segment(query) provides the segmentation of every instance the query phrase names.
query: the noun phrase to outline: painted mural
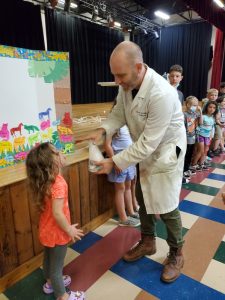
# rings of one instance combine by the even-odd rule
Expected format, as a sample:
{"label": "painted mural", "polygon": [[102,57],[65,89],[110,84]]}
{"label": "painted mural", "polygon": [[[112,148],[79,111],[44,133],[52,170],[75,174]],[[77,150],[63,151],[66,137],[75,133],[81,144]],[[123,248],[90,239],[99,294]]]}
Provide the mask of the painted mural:
{"label": "painted mural", "polygon": [[69,60],[68,53],[37,51],[5,46],[0,46],[0,148],[0,168],[11,166],[17,163],[24,161],[29,150],[36,145],[43,142],[49,141],[66,154],[74,152],[74,147],[72,125],[72,121],[70,112],[66,112],[61,116],[56,117],[54,94],[54,83],[69,75]]}

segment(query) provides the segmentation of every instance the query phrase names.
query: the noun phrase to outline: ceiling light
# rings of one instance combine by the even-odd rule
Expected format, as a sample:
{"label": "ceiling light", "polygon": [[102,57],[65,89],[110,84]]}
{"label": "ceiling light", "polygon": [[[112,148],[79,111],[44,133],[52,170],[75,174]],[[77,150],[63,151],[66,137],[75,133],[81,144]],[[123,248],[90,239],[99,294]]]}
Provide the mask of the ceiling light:
{"label": "ceiling light", "polygon": [[153,32],[155,39],[159,39],[159,35],[157,31],[155,31]]}
{"label": "ceiling light", "polygon": [[92,21],[96,21],[98,17],[99,12],[98,7],[97,5],[93,7],[92,18],[91,19]]}
{"label": "ceiling light", "polygon": [[171,17],[165,13],[161,11],[155,11],[154,13],[156,16],[161,18],[162,19],[167,20]]}
{"label": "ceiling light", "polygon": [[75,3],[71,3],[70,7],[73,9],[77,8],[79,6]]}
{"label": "ceiling light", "polygon": [[220,0],[213,0],[219,7],[223,8],[225,6],[223,2]]}
{"label": "ceiling light", "polygon": [[121,27],[121,23],[115,21],[114,24],[115,26],[120,28]]}

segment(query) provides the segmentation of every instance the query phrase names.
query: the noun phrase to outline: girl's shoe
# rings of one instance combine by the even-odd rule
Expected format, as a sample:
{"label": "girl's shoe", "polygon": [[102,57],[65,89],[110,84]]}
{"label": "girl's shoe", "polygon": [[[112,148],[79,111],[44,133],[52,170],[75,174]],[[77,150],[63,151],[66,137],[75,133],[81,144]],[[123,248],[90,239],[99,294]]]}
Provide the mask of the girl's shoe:
{"label": "girl's shoe", "polygon": [[85,300],[85,295],[83,291],[77,291],[75,292],[71,291],[69,296],[68,300]]}
{"label": "girl's shoe", "polygon": [[[43,292],[46,294],[50,294],[54,292],[52,286],[52,285],[47,282],[43,285]],[[71,281],[71,277],[68,275],[64,275],[63,278],[64,286],[66,287],[70,285]]]}
{"label": "girl's shoe", "polygon": [[138,212],[133,213],[135,214],[130,215],[130,217],[136,219],[140,219],[140,217]]}
{"label": "girl's shoe", "polygon": [[120,220],[118,224],[119,226],[134,227],[140,226],[140,220],[138,219],[133,218],[129,216],[126,221],[122,221]]}
{"label": "girl's shoe", "polygon": [[191,181],[187,178],[183,177],[182,182],[182,184],[187,184]]}

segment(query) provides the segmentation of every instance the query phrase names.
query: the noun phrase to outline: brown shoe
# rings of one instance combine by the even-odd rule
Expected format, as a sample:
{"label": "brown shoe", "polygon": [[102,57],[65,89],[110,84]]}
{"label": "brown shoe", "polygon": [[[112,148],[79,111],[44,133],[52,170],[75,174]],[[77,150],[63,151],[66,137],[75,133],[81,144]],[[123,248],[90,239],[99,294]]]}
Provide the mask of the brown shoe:
{"label": "brown shoe", "polygon": [[173,248],[171,247],[166,261],[164,265],[164,268],[161,275],[161,280],[165,282],[170,283],[174,281],[180,276],[181,270],[184,264],[184,259],[181,248]]}
{"label": "brown shoe", "polygon": [[156,253],[156,248],[155,237],[153,236],[142,235],[142,239],[127,252],[123,257],[124,260],[128,262],[136,261],[137,260],[146,255],[151,255]]}

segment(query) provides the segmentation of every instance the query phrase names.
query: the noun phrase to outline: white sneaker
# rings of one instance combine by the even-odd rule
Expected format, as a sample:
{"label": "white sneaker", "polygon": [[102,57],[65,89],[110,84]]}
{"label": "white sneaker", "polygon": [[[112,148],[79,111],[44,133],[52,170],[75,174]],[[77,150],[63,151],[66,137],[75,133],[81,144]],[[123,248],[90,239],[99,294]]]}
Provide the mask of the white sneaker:
{"label": "white sneaker", "polygon": [[139,213],[137,212],[136,212],[132,215],[130,215],[130,217],[136,219],[140,219]]}
{"label": "white sneaker", "polygon": [[128,217],[126,221],[119,221],[119,225],[118,223],[119,226],[136,227],[140,225],[140,221],[141,220],[137,219],[131,217]]}

